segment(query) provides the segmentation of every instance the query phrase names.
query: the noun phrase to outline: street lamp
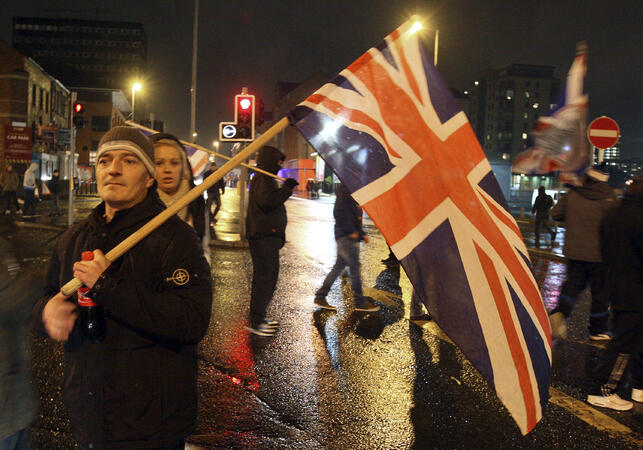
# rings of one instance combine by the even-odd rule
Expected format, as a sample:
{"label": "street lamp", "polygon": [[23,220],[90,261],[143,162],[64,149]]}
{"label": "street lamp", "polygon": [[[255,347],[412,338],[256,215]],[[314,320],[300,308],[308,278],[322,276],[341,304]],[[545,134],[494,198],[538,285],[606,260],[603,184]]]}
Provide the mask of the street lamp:
{"label": "street lamp", "polygon": [[[439,30],[437,29],[435,30],[434,51],[434,66],[438,67],[437,66],[438,62],[438,50]],[[417,32],[423,29],[423,25],[420,20],[416,19],[409,31],[412,34]]]}
{"label": "street lamp", "polygon": [[139,82],[135,82],[132,86],[132,120],[135,121],[135,95],[136,91],[140,90],[142,86]]}
{"label": "street lamp", "polygon": [[218,140],[214,140],[212,145],[213,145],[214,148],[218,150],[219,146],[219,142]]}

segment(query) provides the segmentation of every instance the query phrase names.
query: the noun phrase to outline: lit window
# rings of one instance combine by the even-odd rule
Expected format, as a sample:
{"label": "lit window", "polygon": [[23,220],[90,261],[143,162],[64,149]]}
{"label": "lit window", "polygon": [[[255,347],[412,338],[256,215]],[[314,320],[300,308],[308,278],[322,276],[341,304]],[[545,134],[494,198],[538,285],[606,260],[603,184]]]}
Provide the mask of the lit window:
{"label": "lit window", "polygon": [[522,133],[522,139],[525,140],[527,139],[527,133]]}
{"label": "lit window", "polygon": [[525,91],[525,96],[526,98],[530,98],[530,93],[527,91]]}
{"label": "lit window", "polygon": [[528,113],[525,112],[523,116],[526,120],[528,117]]}
{"label": "lit window", "polygon": [[539,105],[538,103],[534,103],[533,106],[534,109],[538,109]]}

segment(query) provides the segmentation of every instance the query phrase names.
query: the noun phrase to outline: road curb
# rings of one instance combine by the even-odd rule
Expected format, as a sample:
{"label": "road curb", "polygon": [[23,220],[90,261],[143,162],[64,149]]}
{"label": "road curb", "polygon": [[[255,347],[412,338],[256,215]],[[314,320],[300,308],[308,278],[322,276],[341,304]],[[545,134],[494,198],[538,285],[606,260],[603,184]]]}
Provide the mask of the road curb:
{"label": "road curb", "polygon": [[248,241],[233,241],[217,240],[213,240],[208,244],[212,247],[227,248],[239,248],[244,249],[249,247]]}

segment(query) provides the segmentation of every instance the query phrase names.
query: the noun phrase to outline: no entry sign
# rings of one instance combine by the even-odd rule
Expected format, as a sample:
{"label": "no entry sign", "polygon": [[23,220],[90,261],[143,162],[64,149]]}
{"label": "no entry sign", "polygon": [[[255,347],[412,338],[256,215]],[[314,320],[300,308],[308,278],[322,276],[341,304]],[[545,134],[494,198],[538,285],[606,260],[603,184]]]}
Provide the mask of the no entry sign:
{"label": "no entry sign", "polygon": [[617,122],[610,118],[605,116],[602,116],[592,121],[588,128],[587,134],[590,142],[594,147],[601,149],[605,149],[613,147],[617,143],[620,134],[620,130]]}

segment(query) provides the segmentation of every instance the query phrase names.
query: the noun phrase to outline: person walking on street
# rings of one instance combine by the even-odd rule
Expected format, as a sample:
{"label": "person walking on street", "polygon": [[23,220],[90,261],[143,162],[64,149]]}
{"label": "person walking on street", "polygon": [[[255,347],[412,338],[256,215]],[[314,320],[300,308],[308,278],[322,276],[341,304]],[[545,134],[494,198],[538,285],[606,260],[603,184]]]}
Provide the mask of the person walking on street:
{"label": "person walking on street", "polygon": [[[65,363],[63,398],[71,424],[72,433],[81,448],[183,449],[186,437],[195,429],[197,406],[197,345],[207,331],[212,305],[212,289],[210,271],[194,230],[177,216],[170,218],[114,262],[103,255],[165,209],[156,191],[154,149],[151,141],[136,128],[117,126],[108,131],[99,142],[97,151],[96,177],[99,196],[103,200],[86,219],[65,232],[58,241],[48,272],[45,293],[33,310],[41,330],[55,340],[64,342]],[[87,306],[102,307],[105,332],[95,337],[84,326],[78,312]],[[83,306],[77,306],[75,296],[65,297],[60,288],[73,277],[79,278],[89,290],[83,293]],[[93,251],[93,260],[78,261],[88,252]]]}
{"label": "person walking on street", "polygon": [[549,223],[550,217],[550,210],[554,203],[552,197],[546,193],[543,185],[538,188],[538,195],[535,200],[532,209],[532,214],[535,214],[534,228],[535,238],[535,247],[540,248],[540,233],[541,227],[548,231],[551,237],[551,242],[555,241],[556,234],[555,230],[552,229]]}
{"label": "person walking on street", "polygon": [[614,335],[603,355],[594,375],[594,390],[587,400],[590,404],[622,411],[632,409],[633,403],[623,399],[615,392],[628,364],[632,375],[632,400],[643,403],[643,176],[638,176],[626,190],[622,203],[616,208],[608,213],[601,225],[600,232],[601,249],[607,272],[607,286],[610,293],[611,306],[614,316]]}
{"label": "person walking on street", "polygon": [[53,215],[60,215],[59,201],[60,185],[59,172],[57,168],[53,172],[52,178],[47,182],[47,186],[51,194],[52,202],[50,214]]}
{"label": "person walking on street", "polygon": [[[156,178],[158,186],[158,193],[164,204],[168,207],[173,204],[195,186],[193,180],[192,169],[185,149],[177,137],[166,133],[159,133],[149,136],[154,145],[154,152],[156,168]],[[206,259],[210,262],[209,236],[207,232],[205,202],[201,195],[177,213],[179,217],[193,227],[202,245]]]}
{"label": "person walking on street", "polygon": [[[38,404],[32,384],[31,363],[29,353],[30,331],[30,316],[34,303],[42,291],[43,283],[38,277],[21,269],[10,243],[0,237],[0,449],[25,450],[29,449],[29,426],[37,416]],[[0,236],[5,236],[9,231],[5,225],[9,223],[8,219],[0,218]]]}
{"label": "person walking on street", "polygon": [[11,214],[11,206],[13,206],[17,214],[21,214],[22,212],[19,207],[17,197],[17,192],[19,180],[18,174],[13,170],[13,166],[11,164],[7,164],[0,180],[1,186],[2,184],[5,201],[5,214]]}
{"label": "person walking on street", "polygon": [[567,259],[567,278],[562,287],[557,306],[550,314],[553,338],[565,339],[567,331],[566,321],[572,311],[578,296],[589,282],[592,299],[589,323],[590,340],[609,340],[608,326],[609,310],[609,293],[605,278],[605,269],[603,264],[599,239],[599,226],[606,214],[617,205],[615,194],[607,183],[609,175],[596,166],[588,169],[582,178],[582,185],[573,187],[554,207],[551,212],[554,219],[565,223],[565,241],[563,251]]}
{"label": "person walking on street", "polygon": [[[225,183],[223,177],[207,190],[207,203],[206,208],[208,212],[210,221],[211,232],[212,234],[214,225],[217,221],[216,216],[221,207],[221,195],[225,195]],[[216,163],[212,162],[209,169],[204,172],[203,179],[205,179],[214,173],[217,169]],[[212,209],[212,204],[216,205],[213,213]]]}
{"label": "person walking on street", "polygon": [[348,267],[355,304],[355,311],[370,312],[378,311],[380,307],[364,297],[362,291],[361,272],[359,256],[359,248],[361,240],[368,244],[369,238],[362,228],[362,210],[343,183],[339,183],[336,192],[336,199],[333,211],[335,222],[334,230],[337,247],[337,257],[334,265],[315,295],[314,304],[322,308],[330,310],[336,310],[335,306],[329,304],[326,298],[332,286],[345,267]]}
{"label": "person walking on street", "polygon": [[37,162],[32,162],[24,174],[23,184],[24,196],[24,206],[23,217],[34,217],[36,214],[36,200],[35,196],[36,182],[36,175],[35,173],[39,166]]}
{"label": "person walking on street", "polygon": [[[266,318],[266,312],[276,287],[279,271],[279,252],[285,242],[285,231],[287,223],[287,216],[284,203],[292,194],[294,187],[298,185],[297,181],[291,178],[286,179],[282,187],[278,186],[277,182],[273,177],[256,172],[250,183],[248,208],[246,226],[253,266],[253,274],[250,307],[250,325],[244,329],[256,335],[267,337],[274,335],[279,324],[275,321]],[[257,167],[274,174],[278,173],[286,156],[276,148],[269,146],[264,146],[258,151],[257,162]]]}

